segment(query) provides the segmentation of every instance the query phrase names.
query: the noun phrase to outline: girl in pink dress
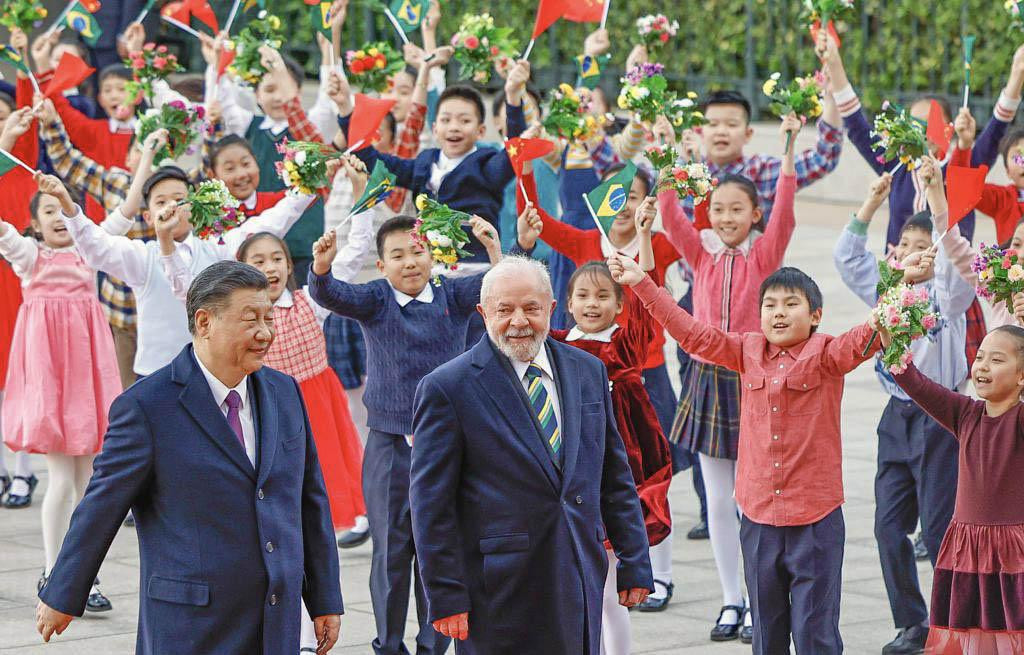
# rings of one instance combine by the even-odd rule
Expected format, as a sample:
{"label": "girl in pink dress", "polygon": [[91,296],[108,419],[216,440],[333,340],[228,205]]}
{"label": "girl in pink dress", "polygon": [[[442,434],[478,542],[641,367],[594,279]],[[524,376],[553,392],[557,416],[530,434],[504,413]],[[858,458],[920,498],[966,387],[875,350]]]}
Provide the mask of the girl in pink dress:
{"label": "girl in pink dress", "polygon": [[[23,300],[16,319],[5,386],[6,395],[0,415],[5,444],[15,451],[44,454],[50,479],[42,505],[42,529],[46,562],[43,583],[56,559],[74,509],[91,477],[93,458],[101,448],[109,406],[121,389],[112,335],[97,298],[95,272],[82,261],[64,224],[64,216],[81,213],[58,177],[36,174],[39,191],[31,200],[32,226],[42,240],[22,236],[9,224],[0,219],[0,256],[7,260],[21,280]],[[107,231],[125,231],[132,223],[116,212],[103,223]],[[110,609],[110,603],[94,587],[89,609]]]}

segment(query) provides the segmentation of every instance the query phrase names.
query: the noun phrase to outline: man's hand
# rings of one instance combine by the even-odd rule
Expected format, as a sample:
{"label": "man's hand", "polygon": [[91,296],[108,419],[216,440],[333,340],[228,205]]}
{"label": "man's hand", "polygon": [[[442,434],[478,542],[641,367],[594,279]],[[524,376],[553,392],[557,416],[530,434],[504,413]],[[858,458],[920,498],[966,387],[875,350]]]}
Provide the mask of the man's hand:
{"label": "man's hand", "polygon": [[954,122],[954,129],[957,136],[957,147],[961,150],[966,151],[971,150],[975,142],[977,131],[977,126],[976,121],[968,108],[961,108]]}
{"label": "man's hand", "polygon": [[584,44],[584,54],[590,56],[595,57],[605,54],[610,49],[611,45],[608,30],[601,28],[589,34],[586,38]]}
{"label": "man's hand", "polygon": [[319,275],[325,275],[331,270],[331,266],[337,254],[337,236],[334,230],[329,230],[314,243],[312,252],[314,261],[312,267],[314,274]]}
{"label": "man's hand", "polygon": [[469,635],[468,613],[464,612],[434,622],[433,626],[435,630],[443,635],[460,640],[467,640]]}
{"label": "man's hand", "polygon": [[338,640],[340,632],[340,624],[341,620],[339,615],[326,615],[313,618],[315,632],[317,639],[317,655],[324,655],[330,651]]}
{"label": "man's hand", "polygon": [[649,593],[649,590],[645,588],[634,588],[627,591],[625,590],[618,592],[619,598],[619,604],[628,608],[633,607],[643,602],[647,597]]}
{"label": "man's hand", "polygon": [[37,631],[42,635],[44,642],[48,643],[51,637],[55,633],[58,635],[62,634],[67,628],[74,617],[51,608],[40,600],[37,605],[36,615],[37,621]]}
{"label": "man's hand", "polygon": [[542,232],[543,227],[543,223],[533,203],[527,202],[523,212],[517,217],[517,230],[518,242],[521,248],[528,251],[533,249]]}

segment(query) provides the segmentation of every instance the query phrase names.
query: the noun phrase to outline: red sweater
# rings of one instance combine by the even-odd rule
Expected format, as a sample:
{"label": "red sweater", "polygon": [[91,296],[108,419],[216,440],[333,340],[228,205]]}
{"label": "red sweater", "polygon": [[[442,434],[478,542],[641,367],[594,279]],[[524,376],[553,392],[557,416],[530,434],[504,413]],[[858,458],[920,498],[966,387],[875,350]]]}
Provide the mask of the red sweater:
{"label": "red sweater", "polygon": [[[535,180],[531,173],[522,177],[531,201],[534,204],[543,223],[541,239],[553,249],[573,261],[576,267],[593,260],[603,261],[607,258],[601,248],[602,235],[598,229],[581,229],[562,222],[552,217],[540,207],[537,197]],[[651,273],[653,280],[663,281],[668,267],[682,257],[663,233],[656,232],[651,235],[655,261],[655,268]],[[645,370],[665,364],[663,349],[665,340],[664,330],[656,330],[644,366]],[[629,303],[625,303],[617,322],[624,328],[629,318]],[[522,189],[517,191],[518,208],[522,207]]]}
{"label": "red sweater", "polygon": [[[37,189],[30,173],[20,166],[16,166],[2,176],[0,187],[0,218],[11,224],[20,232],[28,226],[31,219],[29,208],[29,202]],[[38,121],[33,120],[29,130],[16,141],[11,154],[30,166],[36,167],[39,156]],[[32,105],[33,89],[29,80],[20,76],[16,85],[16,109]]]}
{"label": "red sweater", "polygon": [[[1009,241],[1024,214],[1024,203],[1020,199],[1021,189],[1012,184],[1004,186],[986,183],[984,186],[981,200],[975,208],[994,220],[996,228],[997,242],[1001,244]],[[951,157],[950,165],[970,167],[971,151],[962,151],[955,146]]]}
{"label": "red sweater", "polygon": [[253,209],[247,209],[244,204],[240,205],[239,211],[248,219],[258,215],[275,206],[286,194],[285,190],[270,192],[256,192],[256,202]]}

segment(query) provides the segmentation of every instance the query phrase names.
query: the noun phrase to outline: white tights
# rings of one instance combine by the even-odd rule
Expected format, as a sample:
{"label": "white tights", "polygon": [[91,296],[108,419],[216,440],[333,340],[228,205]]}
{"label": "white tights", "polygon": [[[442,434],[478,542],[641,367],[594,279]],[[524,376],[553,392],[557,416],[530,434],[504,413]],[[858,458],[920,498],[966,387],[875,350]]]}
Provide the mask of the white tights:
{"label": "white tights", "polygon": [[618,561],[613,552],[608,549],[609,567],[604,590],[602,613],[601,646],[601,655],[629,655],[631,651],[631,629],[629,613],[627,608],[619,604],[619,598],[617,588],[617,574],[616,569]]}
{"label": "white tights", "polygon": [[46,454],[45,459],[48,471],[48,483],[41,510],[42,520],[42,531],[45,555],[45,575],[49,575],[58,555],[64,538],[68,530],[72,513],[84,494],[87,485],[92,473],[93,455],[73,456],[54,454]]}
{"label": "white tights", "polygon": [[[706,491],[708,515],[707,521],[711,544],[723,594],[723,605],[744,606],[742,587],[741,552],[739,534],[738,508],[734,498],[735,476],[735,460],[711,457],[699,452],[700,464]],[[736,623],[741,618],[728,611],[722,618],[724,623]]]}

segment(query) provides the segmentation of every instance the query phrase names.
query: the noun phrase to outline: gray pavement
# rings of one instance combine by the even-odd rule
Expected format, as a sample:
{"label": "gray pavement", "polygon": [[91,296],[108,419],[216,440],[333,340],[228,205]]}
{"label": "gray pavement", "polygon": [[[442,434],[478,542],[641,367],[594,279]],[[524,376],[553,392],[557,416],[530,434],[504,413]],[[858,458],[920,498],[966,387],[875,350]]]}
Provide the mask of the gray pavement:
{"label": "gray pavement", "polygon": [[[35,506],[24,511],[0,510],[0,654],[120,654],[133,652],[138,603],[139,576],[136,539],[133,529],[122,528],[100,573],[103,589],[114,605],[112,613],[75,620],[64,635],[44,646],[34,629],[35,584],[43,564],[38,501],[46,492],[46,475],[41,456],[33,460],[41,478]],[[843,581],[842,632],[848,653],[876,654],[895,634],[882,582],[873,533],[873,482],[876,448],[874,430],[885,401],[869,365],[863,365],[848,378],[843,404],[844,469],[847,533]],[[696,519],[696,499],[687,473],[677,477],[671,492],[673,517],[680,535],[674,540],[675,597],[666,612],[658,614],[633,614],[634,654],[721,654],[750,652],[739,643],[713,644],[706,638],[721,604],[718,581],[708,541],[687,541],[683,536]],[[831,249],[839,232],[847,222],[870,178],[869,172],[850,147],[834,176],[802,193],[797,204],[797,228],[785,262],[804,269],[818,281],[825,297],[824,331],[834,334],[865,319],[868,309],[844,288],[831,263]],[[367,586],[371,547],[341,552],[343,590],[348,610],[342,621],[342,637],[334,652],[344,654],[367,654],[374,631]],[[751,148],[777,151],[779,147],[773,130],[760,126]],[[877,247],[883,242],[885,209],[871,232],[871,243]],[[978,238],[991,241],[993,233],[990,221],[982,220]],[[927,595],[930,590],[931,574],[926,563],[918,568]],[[813,132],[807,129],[798,143],[810,145]],[[408,633],[411,637],[416,625],[410,620]]]}

